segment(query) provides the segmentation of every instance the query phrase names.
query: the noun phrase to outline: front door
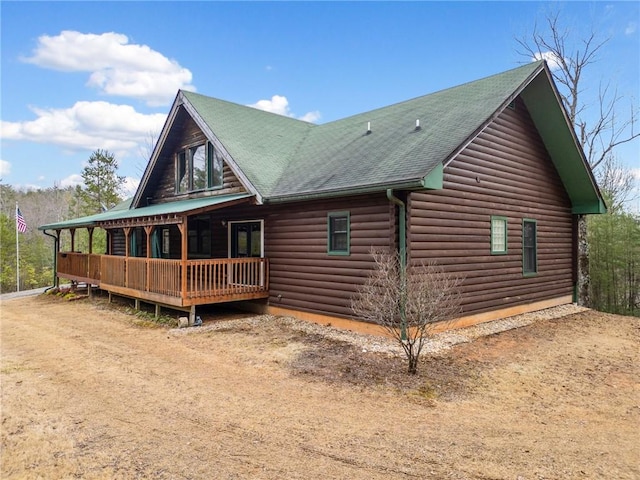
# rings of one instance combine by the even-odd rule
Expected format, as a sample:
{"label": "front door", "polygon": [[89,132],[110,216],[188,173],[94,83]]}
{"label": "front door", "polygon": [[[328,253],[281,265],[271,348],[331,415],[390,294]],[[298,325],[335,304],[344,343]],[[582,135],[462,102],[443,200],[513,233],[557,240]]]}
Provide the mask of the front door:
{"label": "front door", "polygon": [[230,233],[229,258],[264,257],[263,246],[263,220],[256,221],[230,222]]}

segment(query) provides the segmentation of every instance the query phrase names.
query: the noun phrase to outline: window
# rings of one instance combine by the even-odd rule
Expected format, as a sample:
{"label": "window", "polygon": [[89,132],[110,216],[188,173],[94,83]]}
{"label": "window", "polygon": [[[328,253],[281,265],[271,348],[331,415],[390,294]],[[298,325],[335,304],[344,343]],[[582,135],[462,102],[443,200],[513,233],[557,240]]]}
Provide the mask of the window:
{"label": "window", "polygon": [[189,191],[189,179],[190,175],[188,171],[188,164],[186,155],[186,151],[180,151],[177,156],[177,166],[176,170],[178,175],[177,182],[177,191],[181,193]]}
{"label": "window", "polygon": [[229,223],[229,258],[256,257],[263,257],[263,220],[257,220],[253,221],[234,221]]}
{"label": "window", "polygon": [[537,225],[535,220],[523,219],[523,275],[532,275],[537,273]]}
{"label": "window", "polygon": [[176,158],[176,189],[177,193],[184,193],[214,188],[221,188],[223,184],[223,162],[220,153],[215,149],[211,143],[207,143],[186,148],[177,153]]}
{"label": "window", "polygon": [[193,190],[203,190],[209,187],[208,177],[207,160],[206,148],[204,144],[190,149],[192,162],[193,174],[192,182],[193,180]]}
{"label": "window", "polygon": [[507,254],[507,217],[491,216],[491,254]]}
{"label": "window", "polygon": [[210,257],[211,251],[211,220],[210,216],[196,216],[188,219],[188,233],[187,237],[188,241],[188,254],[190,258],[206,258]]}
{"label": "window", "polygon": [[349,255],[350,233],[350,219],[349,212],[332,212],[328,214],[328,254],[333,255]]}
{"label": "window", "polygon": [[170,253],[170,230],[168,229],[163,229],[162,232],[162,254],[167,257]]}

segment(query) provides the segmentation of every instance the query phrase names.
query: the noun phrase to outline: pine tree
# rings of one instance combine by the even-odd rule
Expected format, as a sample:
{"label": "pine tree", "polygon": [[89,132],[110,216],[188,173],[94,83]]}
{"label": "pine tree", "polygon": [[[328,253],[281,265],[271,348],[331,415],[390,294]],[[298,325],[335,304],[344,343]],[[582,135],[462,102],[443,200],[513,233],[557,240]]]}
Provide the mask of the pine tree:
{"label": "pine tree", "polygon": [[80,210],[83,215],[91,215],[112,208],[121,201],[119,192],[125,180],[124,176],[117,176],[118,163],[114,155],[108,151],[98,149],[92,153],[88,161],[88,165],[84,168],[81,175],[85,186],[78,190],[78,198],[80,205]]}

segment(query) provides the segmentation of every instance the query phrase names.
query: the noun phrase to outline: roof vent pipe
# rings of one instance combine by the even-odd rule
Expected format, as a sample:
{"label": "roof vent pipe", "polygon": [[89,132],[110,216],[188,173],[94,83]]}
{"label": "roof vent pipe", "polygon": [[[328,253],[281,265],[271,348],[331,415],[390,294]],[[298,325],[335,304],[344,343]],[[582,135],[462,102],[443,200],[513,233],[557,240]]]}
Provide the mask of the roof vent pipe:
{"label": "roof vent pipe", "polygon": [[421,129],[420,122],[420,120],[418,119],[416,119],[415,129],[416,131]]}
{"label": "roof vent pipe", "polygon": [[367,122],[367,131],[366,133],[367,135],[371,133],[371,122]]}

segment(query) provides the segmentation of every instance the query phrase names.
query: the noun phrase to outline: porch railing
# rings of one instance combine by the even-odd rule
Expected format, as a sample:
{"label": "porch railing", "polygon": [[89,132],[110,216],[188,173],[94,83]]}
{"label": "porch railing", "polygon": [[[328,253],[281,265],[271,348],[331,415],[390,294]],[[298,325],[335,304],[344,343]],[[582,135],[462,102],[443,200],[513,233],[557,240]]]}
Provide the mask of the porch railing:
{"label": "porch railing", "polygon": [[57,270],[63,277],[81,281],[91,281],[94,283],[99,283],[101,270],[100,263],[100,255],[87,254],[72,252],[59,252],[57,259]]}
{"label": "porch railing", "polygon": [[[60,252],[58,256],[57,272],[60,277],[89,281],[93,283],[123,288],[164,296],[191,300],[216,301],[216,297],[234,299],[238,296],[268,292],[268,260],[264,258],[248,258],[188,260],[184,263],[180,260],[115,256]],[[186,291],[182,291],[183,279],[186,284]],[[187,278],[183,278],[183,265],[186,266],[185,274]]]}
{"label": "porch railing", "polygon": [[230,295],[238,293],[250,293],[268,290],[267,285],[267,258],[236,258],[233,259],[187,260],[187,298],[198,298],[222,295]]}

